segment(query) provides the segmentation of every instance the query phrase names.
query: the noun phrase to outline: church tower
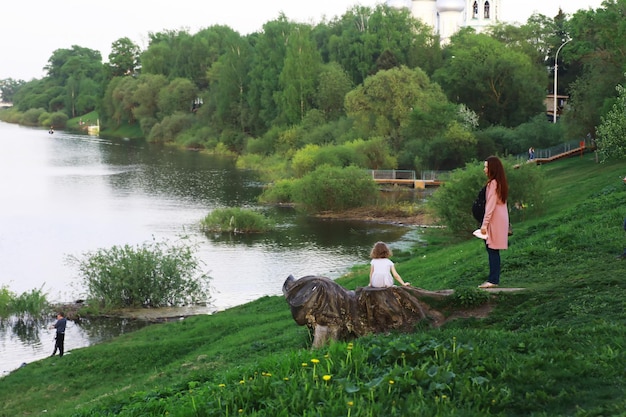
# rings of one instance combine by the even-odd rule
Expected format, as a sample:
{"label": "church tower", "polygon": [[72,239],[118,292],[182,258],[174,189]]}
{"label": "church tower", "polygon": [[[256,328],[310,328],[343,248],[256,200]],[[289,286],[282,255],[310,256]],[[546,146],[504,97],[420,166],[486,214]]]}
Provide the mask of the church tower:
{"label": "church tower", "polygon": [[413,16],[419,19],[424,23],[432,27],[436,32],[438,28],[438,23],[437,0],[411,0],[411,12]]}
{"label": "church tower", "polygon": [[413,17],[432,27],[435,34],[439,34],[442,44],[449,42],[449,38],[453,35],[462,27],[472,27],[477,33],[481,33],[489,26],[501,21],[501,0],[386,0],[387,5],[394,7],[409,7]]}
{"label": "church tower", "polygon": [[458,31],[463,23],[463,14],[466,0],[437,0],[436,3],[439,19],[438,30],[442,43],[447,43],[450,37]]}
{"label": "church tower", "polygon": [[483,31],[489,26],[501,21],[501,0],[465,0],[465,9],[463,26],[474,28],[478,34]]}

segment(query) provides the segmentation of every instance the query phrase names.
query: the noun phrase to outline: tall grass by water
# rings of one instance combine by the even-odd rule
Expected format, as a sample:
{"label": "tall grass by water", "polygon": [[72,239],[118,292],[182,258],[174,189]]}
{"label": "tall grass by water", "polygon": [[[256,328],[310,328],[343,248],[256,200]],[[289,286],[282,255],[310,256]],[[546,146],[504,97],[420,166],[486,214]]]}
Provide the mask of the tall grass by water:
{"label": "tall grass by water", "polygon": [[[508,252],[503,252],[502,286],[519,287],[525,290],[489,298],[493,311],[484,319],[456,319],[437,329],[421,326],[412,334],[381,334],[333,344],[311,351],[311,338],[306,328],[297,326],[283,297],[268,297],[209,316],[197,316],[174,323],[153,326],[96,346],[74,350],[62,358],[52,358],[32,363],[3,378],[0,394],[0,416],[42,415],[61,416],[373,416],[624,416],[626,407],[626,325],[624,262],[615,258],[624,250],[626,239],[622,224],[625,214],[626,188],[618,177],[626,175],[624,163],[598,164],[588,155],[537,167],[545,173],[548,192],[542,214],[518,219]],[[399,273],[416,286],[431,290],[451,288],[465,294],[485,280],[488,266],[483,242],[471,237],[461,238],[441,229],[425,230],[427,245],[396,253],[394,260]],[[349,289],[367,285],[369,268],[366,260],[338,282]]]}

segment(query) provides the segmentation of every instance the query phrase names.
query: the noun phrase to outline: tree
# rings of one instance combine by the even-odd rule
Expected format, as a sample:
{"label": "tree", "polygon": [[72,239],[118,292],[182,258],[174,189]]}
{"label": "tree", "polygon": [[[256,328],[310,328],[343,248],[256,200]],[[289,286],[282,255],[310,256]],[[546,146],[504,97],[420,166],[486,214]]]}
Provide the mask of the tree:
{"label": "tree", "polygon": [[404,128],[408,125],[411,113],[416,109],[427,109],[430,103],[447,101],[439,86],[431,82],[427,75],[420,68],[412,69],[402,66],[403,67],[380,71],[376,74],[366,79],[364,83],[346,95],[346,109],[348,116],[354,118],[359,129],[365,137],[373,137],[380,136],[389,140],[394,152],[399,152],[402,148],[405,137],[402,133]]}
{"label": "tree", "polygon": [[225,51],[212,65],[207,72],[207,77],[209,84],[209,91],[203,105],[198,112],[198,116],[206,120],[213,127],[219,130],[230,128],[242,132],[247,130],[247,123],[248,106],[246,99],[249,88],[249,81],[248,72],[250,68],[253,51],[246,39],[233,32],[223,42],[227,47]]}
{"label": "tree", "polygon": [[465,104],[478,115],[483,126],[494,125],[515,126],[528,120],[537,114],[545,112],[544,100],[545,96],[545,69],[533,63],[528,55],[511,49],[485,34],[476,34],[471,30],[463,30],[452,37],[451,42],[447,49],[450,56],[445,66],[435,72],[434,79],[439,82],[451,101]]}
{"label": "tree", "polygon": [[281,91],[277,93],[277,100],[280,107],[280,120],[290,124],[295,124],[301,122],[305,115],[313,106],[321,62],[321,58],[310,37],[310,28],[305,25],[299,25],[292,33],[289,39],[283,68],[279,77]]}
{"label": "tree", "polygon": [[328,24],[330,30],[323,32],[326,37],[319,40],[321,54],[340,64],[350,76],[355,85],[360,84],[369,76],[380,70],[402,65],[412,68],[417,66],[432,71],[436,66],[437,54],[431,52],[437,49],[435,38],[430,27],[412,17],[408,10],[380,5],[373,9],[367,7],[357,6],[347,12],[339,19]]}
{"label": "tree", "polygon": [[138,81],[133,77],[114,77],[107,86],[102,102],[102,111],[100,115],[103,120],[112,121],[119,127],[123,123],[133,124],[135,121],[134,110],[137,105],[134,98],[134,94],[138,86]]}
{"label": "tree", "polygon": [[582,68],[582,74],[571,86],[571,98],[569,102],[570,110],[563,115],[571,136],[581,137],[594,132],[595,128],[611,108],[617,95],[614,86],[620,83],[623,79],[623,72],[626,65],[623,36],[618,35],[626,32],[626,0],[607,0],[602,3],[602,7],[595,10],[580,10],[572,16],[568,25],[573,40],[568,46],[567,51],[570,60],[580,61]]}
{"label": "tree", "polygon": [[95,108],[97,99],[102,95],[103,66],[100,52],[74,45],[71,49],[56,49],[50,58],[46,67],[49,86],[64,87],[60,90],[57,90],[58,94],[51,98],[49,108],[53,111],[57,111],[63,108],[70,117],[75,117],[82,112],[88,112]]}
{"label": "tree", "polygon": [[617,85],[616,89],[618,93],[618,98],[606,116],[602,117],[602,121],[597,130],[597,142],[598,148],[603,160],[612,159],[626,159],[626,89],[621,85]]}
{"label": "tree", "polygon": [[339,64],[332,62],[322,67],[319,78],[316,97],[316,103],[317,107],[325,116],[327,120],[336,120],[341,116],[345,114],[344,105],[345,96],[353,87],[352,83],[347,73],[343,70]]}
{"label": "tree", "polygon": [[21,86],[25,84],[25,81],[21,80],[15,80],[11,78],[0,80],[0,101],[8,102],[12,102],[15,94]]}
{"label": "tree", "polygon": [[127,37],[123,37],[112,43],[111,52],[108,57],[109,61],[108,66],[111,77],[133,75],[137,72],[140,66],[140,56],[141,52],[140,48]]}
{"label": "tree", "polygon": [[248,103],[251,109],[249,124],[253,135],[263,135],[278,118],[279,110],[275,95],[275,91],[280,91],[279,80],[285,61],[286,51],[290,36],[297,25],[288,21],[283,13],[277,19],[264,24],[262,33],[250,35],[249,40],[254,52],[249,75],[250,79],[250,90],[248,96]]}
{"label": "tree", "polygon": [[159,92],[158,99],[159,114],[160,118],[171,115],[177,112],[191,112],[192,108],[192,104],[198,93],[196,86],[192,82],[191,80],[184,78],[177,78],[173,80]]}

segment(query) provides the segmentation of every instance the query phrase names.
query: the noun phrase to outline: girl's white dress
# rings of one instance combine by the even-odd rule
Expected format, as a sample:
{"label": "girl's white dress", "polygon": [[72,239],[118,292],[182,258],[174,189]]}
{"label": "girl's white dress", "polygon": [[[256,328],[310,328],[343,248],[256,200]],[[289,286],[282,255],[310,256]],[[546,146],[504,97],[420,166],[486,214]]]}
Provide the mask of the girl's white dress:
{"label": "girl's white dress", "polygon": [[390,259],[386,258],[379,258],[377,259],[372,259],[370,263],[373,267],[373,271],[371,277],[371,286],[374,287],[380,287],[380,288],[393,286],[393,277],[391,273],[391,268],[394,264]]}

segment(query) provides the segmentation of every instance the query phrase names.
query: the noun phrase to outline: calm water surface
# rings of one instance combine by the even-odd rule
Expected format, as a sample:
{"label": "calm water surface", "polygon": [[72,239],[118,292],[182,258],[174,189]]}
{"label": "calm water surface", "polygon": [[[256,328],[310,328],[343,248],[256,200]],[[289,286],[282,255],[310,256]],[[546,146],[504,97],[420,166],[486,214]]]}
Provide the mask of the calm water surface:
{"label": "calm water surface", "polygon": [[[50,135],[47,130],[22,127],[0,122],[0,284],[17,293],[41,288],[51,301],[70,301],[85,297],[77,272],[66,260],[68,255],[79,256],[87,252],[116,245],[136,245],[153,240],[175,241],[186,235],[197,245],[197,256],[212,279],[212,301],[202,313],[210,313],[245,303],[266,295],[279,295],[285,278],[291,273],[296,277],[314,274],[337,278],[354,265],[367,263],[370,248],[377,239],[390,242],[392,247],[407,246],[420,239],[418,231],[410,228],[360,222],[326,221],[298,215],[289,209],[258,207],[256,200],[263,187],[254,172],[236,170],[233,160],[171,149],[138,141],[106,139],[58,131]],[[53,347],[53,333],[45,328],[49,322],[25,323],[14,317],[0,321],[0,372],[5,373],[23,363],[48,356]],[[257,236],[207,235],[200,230],[198,222],[214,208],[232,206],[258,208],[279,223],[276,231]],[[66,339],[66,350],[90,345],[136,328],[138,323],[123,322],[112,324],[91,322],[78,325],[70,322]]]}

